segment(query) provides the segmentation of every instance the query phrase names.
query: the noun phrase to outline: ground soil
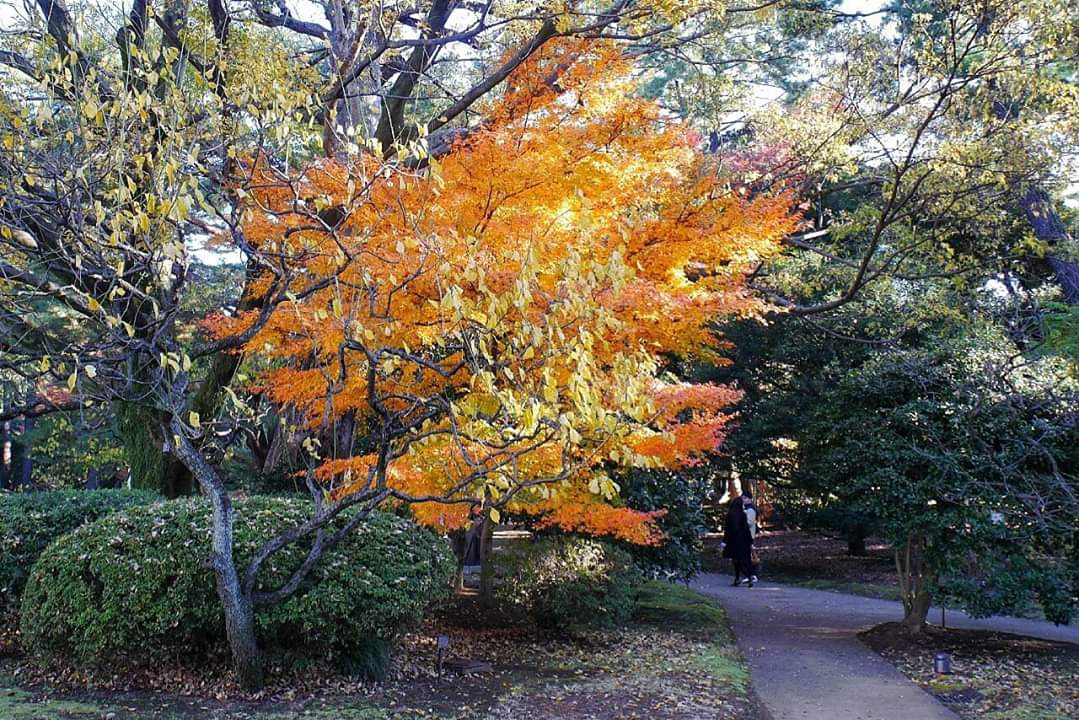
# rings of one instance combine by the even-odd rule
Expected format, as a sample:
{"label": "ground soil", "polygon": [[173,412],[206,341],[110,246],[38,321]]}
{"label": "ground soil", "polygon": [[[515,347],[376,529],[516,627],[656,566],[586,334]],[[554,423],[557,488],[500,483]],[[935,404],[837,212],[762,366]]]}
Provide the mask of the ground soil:
{"label": "ground soil", "polygon": [[[726,614],[709,598],[679,586],[653,583],[644,590],[635,621],[617,630],[551,636],[485,612],[470,600],[399,643],[390,679],[381,683],[356,683],[317,666],[289,674],[276,673],[264,692],[247,696],[238,691],[224,666],[86,674],[38,667],[19,656],[0,659],[0,718],[7,720],[270,720],[381,720],[389,718],[419,718],[511,720],[606,720],[640,718],[659,720],[765,720],[749,687],[747,670],[728,628]],[[435,667],[437,635],[449,635],[451,658],[487,660],[494,671],[470,675],[437,675]]]}
{"label": "ground soil", "polygon": [[[912,635],[895,623],[886,623],[862,634],[862,640],[895,664],[898,669],[939,699],[962,718],[985,720],[1072,720],[1079,717],[1079,645],[982,630],[928,628],[921,635]],[[941,652],[950,654],[952,672],[946,675],[934,673],[934,657]]]}

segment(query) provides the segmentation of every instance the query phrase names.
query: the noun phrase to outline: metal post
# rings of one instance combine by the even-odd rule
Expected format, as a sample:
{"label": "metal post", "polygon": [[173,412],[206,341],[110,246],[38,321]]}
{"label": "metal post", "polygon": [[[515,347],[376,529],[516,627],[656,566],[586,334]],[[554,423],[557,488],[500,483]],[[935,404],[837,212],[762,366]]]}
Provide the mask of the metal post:
{"label": "metal post", "polygon": [[437,636],[436,645],[437,645],[436,666],[438,676],[441,677],[443,673],[443,669],[444,651],[448,649],[449,645],[449,635],[441,634]]}

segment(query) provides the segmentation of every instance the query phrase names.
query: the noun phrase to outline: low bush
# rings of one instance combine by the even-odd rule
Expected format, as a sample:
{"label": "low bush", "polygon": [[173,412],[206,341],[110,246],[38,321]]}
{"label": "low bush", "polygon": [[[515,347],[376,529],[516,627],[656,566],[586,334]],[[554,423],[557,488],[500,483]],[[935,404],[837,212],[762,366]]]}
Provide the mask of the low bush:
{"label": "low bush", "polygon": [[113,512],[136,505],[148,504],[160,498],[158,494],[141,491],[119,490],[62,490],[54,491],[0,494],[0,611],[16,607],[31,568],[43,550],[57,538]]}
{"label": "low bush", "polygon": [[[61,538],[40,556],[23,596],[21,622],[25,646],[32,652],[95,666],[121,657],[131,664],[199,658],[225,652],[224,619],[215,590],[215,580],[208,565],[211,519],[209,506],[201,500],[183,500],[118,513]],[[256,622],[260,645],[270,659],[298,664],[314,658],[333,659],[343,669],[369,676],[384,673],[389,640],[419,624],[430,604],[449,595],[455,565],[444,540],[404,519],[376,511],[323,558],[305,585],[284,603],[257,609]],[[310,503],[297,498],[252,497],[235,501],[235,552],[241,568],[262,542],[309,517]],[[303,560],[310,545],[294,544],[264,562],[258,589],[276,589]]]}
{"label": "low bush", "polygon": [[550,537],[509,549],[498,559],[500,580],[496,588],[496,596],[505,607],[529,614],[540,627],[560,630],[581,627],[605,628],[620,625],[631,617],[635,607],[636,592],[642,578],[630,555],[609,542],[577,537]]}

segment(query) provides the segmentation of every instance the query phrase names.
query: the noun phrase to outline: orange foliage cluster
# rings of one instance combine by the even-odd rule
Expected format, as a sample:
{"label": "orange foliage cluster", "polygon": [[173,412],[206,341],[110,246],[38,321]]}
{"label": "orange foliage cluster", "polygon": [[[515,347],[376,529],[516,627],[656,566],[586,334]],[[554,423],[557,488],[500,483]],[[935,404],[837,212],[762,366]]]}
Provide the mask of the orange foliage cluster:
{"label": "orange foliage cluster", "polygon": [[[748,196],[720,175],[685,126],[667,119],[656,104],[636,96],[631,64],[611,49],[581,40],[554,45],[517,72],[490,120],[423,172],[363,155],[349,165],[327,159],[290,178],[261,162],[253,163],[243,233],[264,252],[278,253],[295,269],[289,295],[245,349],[272,360],[257,386],[277,403],[299,407],[314,432],[353,410],[378,438],[381,427],[397,433],[387,447],[384,483],[415,502],[416,517],[435,526],[460,527],[467,521],[468,505],[442,501],[476,496],[489,505],[537,514],[542,522],[646,543],[656,541],[655,515],[619,507],[616,491],[602,472],[619,466],[679,467],[719,448],[729,416],[721,410],[738,397],[732,388],[672,382],[662,371],[670,356],[709,356],[723,343],[710,328],[717,317],[758,312],[759,304],[745,289],[745,275],[797,225],[788,196]],[[379,478],[378,454],[324,461],[317,475],[335,498],[367,488]],[[216,318],[211,329],[220,336],[241,331],[254,320],[250,314]],[[328,222],[324,207],[338,210]]]}

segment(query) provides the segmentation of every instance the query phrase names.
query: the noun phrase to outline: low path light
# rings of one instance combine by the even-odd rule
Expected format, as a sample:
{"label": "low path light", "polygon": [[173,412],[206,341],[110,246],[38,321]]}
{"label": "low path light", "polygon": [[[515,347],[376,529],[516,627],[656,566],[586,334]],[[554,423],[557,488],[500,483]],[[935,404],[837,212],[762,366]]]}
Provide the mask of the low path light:
{"label": "low path light", "polygon": [[438,634],[436,642],[437,649],[436,664],[436,669],[439,676],[441,677],[443,673],[444,652],[449,648],[450,643],[448,635],[444,634]]}
{"label": "low path light", "polygon": [[935,655],[934,668],[937,674],[951,674],[951,656],[947,653],[942,652]]}

